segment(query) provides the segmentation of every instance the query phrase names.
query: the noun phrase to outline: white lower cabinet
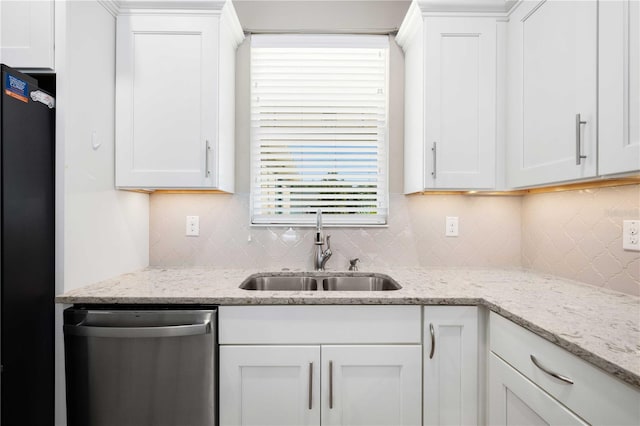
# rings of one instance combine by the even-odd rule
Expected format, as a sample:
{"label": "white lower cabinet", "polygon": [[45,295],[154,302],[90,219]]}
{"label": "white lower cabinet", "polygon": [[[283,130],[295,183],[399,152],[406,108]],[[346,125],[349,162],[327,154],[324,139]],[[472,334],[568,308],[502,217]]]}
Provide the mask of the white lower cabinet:
{"label": "white lower cabinet", "polygon": [[220,425],[269,426],[291,425],[297,426],[320,425],[320,346],[221,346],[220,351]]}
{"label": "white lower cabinet", "polygon": [[501,426],[574,425],[583,425],[587,424],[561,404],[494,354],[490,354],[489,405],[489,425]]}
{"label": "white lower cabinet", "polygon": [[332,426],[417,425],[421,424],[421,346],[417,345],[401,346],[382,345],[378,346],[323,346],[321,351],[322,357],[322,382],[321,386],[322,404],[322,425]]}
{"label": "white lower cabinet", "polygon": [[426,306],[424,312],[424,425],[467,425],[478,424],[478,308],[470,306]]}
{"label": "white lower cabinet", "polygon": [[219,307],[220,379],[220,425],[225,426],[363,426],[474,425],[478,424],[524,426],[531,425],[640,425],[640,391],[492,311],[487,328],[487,311],[473,306],[334,306],[223,306]]}
{"label": "white lower cabinet", "polygon": [[301,425],[419,425],[421,421],[420,375],[421,369],[421,349],[420,345],[396,346],[388,345],[370,346],[221,346],[220,351],[220,425],[266,426]]}
{"label": "white lower cabinet", "polygon": [[341,425],[358,426],[391,425],[398,426],[421,425],[422,382],[421,306],[222,306],[219,310],[220,372],[220,425],[225,426]]}
{"label": "white lower cabinet", "polygon": [[551,424],[640,425],[640,391],[603,371],[552,343],[495,313],[490,313],[490,321],[489,406],[489,423],[493,425]]}

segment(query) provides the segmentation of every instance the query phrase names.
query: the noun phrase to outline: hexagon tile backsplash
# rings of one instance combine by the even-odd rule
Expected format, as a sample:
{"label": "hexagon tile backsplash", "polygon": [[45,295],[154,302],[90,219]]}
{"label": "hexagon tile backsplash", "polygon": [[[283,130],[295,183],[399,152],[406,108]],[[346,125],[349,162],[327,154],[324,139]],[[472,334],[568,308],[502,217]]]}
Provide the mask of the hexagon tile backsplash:
{"label": "hexagon tile backsplash", "polygon": [[[390,212],[389,226],[384,228],[328,228],[324,231],[332,235],[332,247],[334,254],[326,266],[331,270],[347,270],[349,258],[360,257],[363,271],[388,266],[480,267],[525,267],[640,296],[640,253],[621,250],[622,219],[640,219],[640,184],[620,187],[529,195],[521,197],[440,195],[418,196],[390,195]],[[160,267],[189,267],[291,269],[312,269],[313,228],[295,228],[297,238],[289,240],[283,237],[286,227],[250,227],[249,222],[249,194],[152,194],[150,200],[150,265]],[[185,220],[188,215],[200,215],[200,237],[185,237]],[[445,216],[459,216],[460,237],[445,237]]]}
{"label": "hexagon tile backsplash", "polygon": [[523,197],[522,210],[522,266],[529,268],[635,295],[640,295],[640,252],[622,250],[622,220],[640,218],[640,184],[614,187],[529,195]]}

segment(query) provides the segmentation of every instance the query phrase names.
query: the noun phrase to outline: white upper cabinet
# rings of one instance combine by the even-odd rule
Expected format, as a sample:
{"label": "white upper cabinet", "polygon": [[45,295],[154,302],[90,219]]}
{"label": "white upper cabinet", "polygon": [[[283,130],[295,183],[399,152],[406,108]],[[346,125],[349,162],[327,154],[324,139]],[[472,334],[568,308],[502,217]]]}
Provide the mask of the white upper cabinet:
{"label": "white upper cabinet", "polygon": [[423,17],[419,3],[413,2],[396,39],[405,52],[405,192],[410,193],[430,189],[490,189],[495,187],[496,151],[496,18],[460,18]]}
{"label": "white upper cabinet", "polygon": [[597,161],[597,39],[598,1],[524,1],[518,5],[509,18],[507,35],[508,97],[507,119],[508,159],[507,164],[508,182],[513,188],[574,180],[596,176]]}
{"label": "white upper cabinet", "polygon": [[131,11],[117,17],[116,110],[116,186],[122,188],[193,188],[216,189],[232,193],[234,189],[234,171],[235,49],[244,37],[231,2],[209,2],[219,8],[183,14],[173,11],[161,14],[148,10]]}
{"label": "white upper cabinet", "polygon": [[0,62],[12,67],[22,69],[32,69],[53,70],[54,66],[54,0],[46,0],[29,1],[21,0],[2,0],[0,4]]}
{"label": "white upper cabinet", "polygon": [[640,3],[634,0],[600,2],[599,9],[599,174],[604,175],[640,171]]}

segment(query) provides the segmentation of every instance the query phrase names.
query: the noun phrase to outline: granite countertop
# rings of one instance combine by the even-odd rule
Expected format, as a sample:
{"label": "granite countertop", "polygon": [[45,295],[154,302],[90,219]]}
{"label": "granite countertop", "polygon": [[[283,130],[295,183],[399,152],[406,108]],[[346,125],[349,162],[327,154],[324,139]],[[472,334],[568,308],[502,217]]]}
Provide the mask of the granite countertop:
{"label": "granite countertop", "polygon": [[[390,275],[402,286],[401,290],[378,292],[315,291],[250,291],[237,288],[249,275],[267,271],[251,270],[188,269],[146,269],[70,291],[55,298],[57,303],[90,304],[217,304],[221,305],[358,304],[481,305],[507,318],[636,387],[640,387],[640,298],[591,286],[545,274],[515,269],[438,269],[410,268],[381,268],[371,272]],[[321,273],[305,272],[310,275],[328,276],[337,273],[329,271]],[[284,275],[301,272],[277,272]]]}

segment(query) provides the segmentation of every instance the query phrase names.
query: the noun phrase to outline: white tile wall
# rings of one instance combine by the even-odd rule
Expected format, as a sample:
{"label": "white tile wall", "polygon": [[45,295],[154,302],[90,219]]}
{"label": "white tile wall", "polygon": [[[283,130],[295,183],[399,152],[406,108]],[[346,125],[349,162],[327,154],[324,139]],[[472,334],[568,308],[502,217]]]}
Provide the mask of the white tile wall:
{"label": "white tile wall", "polygon": [[[495,266],[520,267],[520,197],[406,196],[392,193],[391,198],[389,227],[383,228],[327,228],[326,233],[332,234],[332,249],[334,254],[327,264],[328,269],[347,270],[349,258],[359,257],[364,268],[379,266]],[[180,194],[153,194],[150,205],[150,265],[155,266],[201,266],[225,268],[257,267],[270,269],[291,268],[312,269],[313,228],[295,228],[299,239],[294,242],[284,242],[281,235],[287,228],[273,227],[250,227],[249,222],[249,194],[224,195]],[[456,238],[444,237],[446,216],[460,216],[460,236]],[[200,237],[185,237],[186,215],[200,215]]]}
{"label": "white tile wall", "polygon": [[[640,253],[621,250],[622,219],[640,219],[640,185],[618,187],[531,195],[520,197],[440,195],[417,196],[391,195],[391,212],[389,226],[385,228],[330,228],[325,231],[332,235],[332,247],[334,254],[327,264],[329,270],[347,270],[349,258],[360,257],[364,270],[379,266],[524,267],[542,271],[631,294],[640,295]],[[238,268],[256,267],[274,270],[285,268],[312,269],[313,228],[296,228],[298,241],[284,242],[281,235],[287,228],[249,226],[249,194],[222,195],[184,194],[153,194],[150,199],[150,262],[151,266]],[[186,215],[200,215],[200,237],[185,237]],[[445,216],[459,216],[460,237],[445,237]]]}
{"label": "white tile wall", "polygon": [[622,250],[622,220],[640,218],[640,184],[616,187],[531,195],[523,197],[522,216],[522,265],[526,267],[640,296],[640,253]]}

